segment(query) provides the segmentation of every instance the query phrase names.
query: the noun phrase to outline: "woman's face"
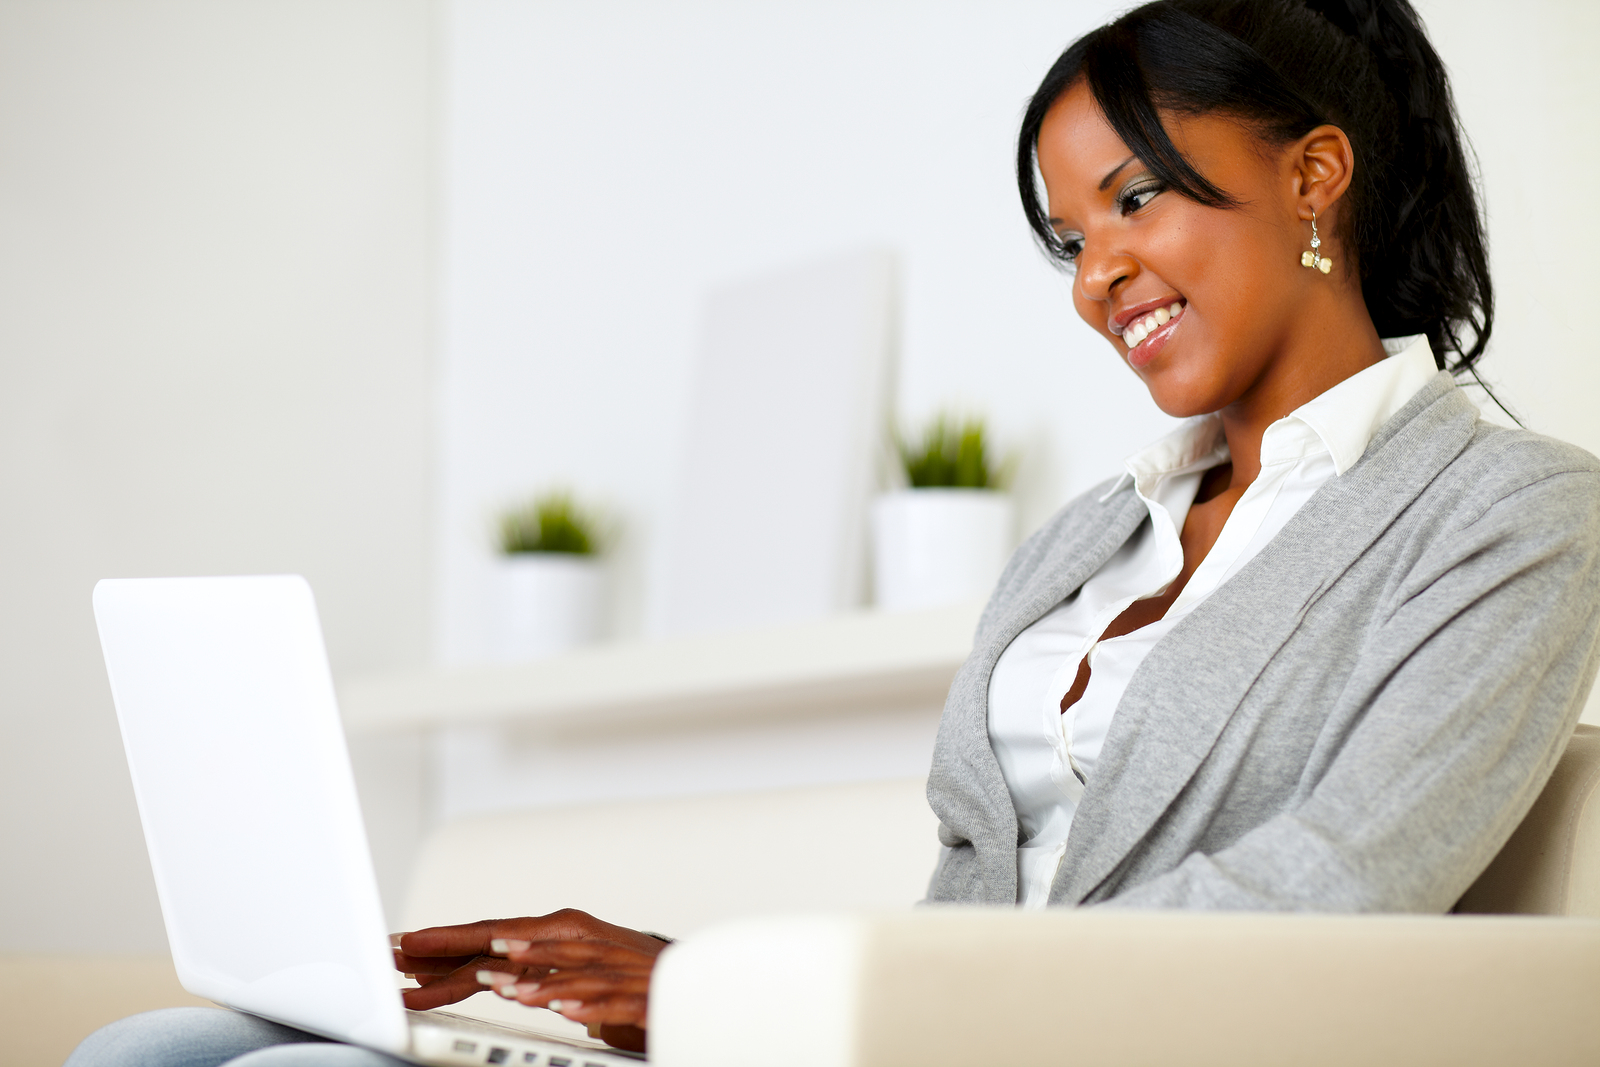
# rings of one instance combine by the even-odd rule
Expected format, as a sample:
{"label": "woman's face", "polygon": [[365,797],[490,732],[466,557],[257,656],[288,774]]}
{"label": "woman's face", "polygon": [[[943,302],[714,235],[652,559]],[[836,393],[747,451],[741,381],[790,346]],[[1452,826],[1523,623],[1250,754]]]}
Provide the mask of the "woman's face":
{"label": "woman's face", "polygon": [[1175,144],[1200,173],[1239,202],[1237,207],[1211,208],[1169,191],[1132,154],[1104,118],[1082,79],[1057,99],[1042,124],[1037,151],[1052,225],[1075,257],[1074,302],[1080,316],[1109,340],[1165,413],[1181,417],[1213,412],[1286,388],[1294,376],[1293,357],[1297,318],[1310,284],[1331,280],[1298,264],[1305,240],[1298,217],[1297,178],[1286,152],[1276,152],[1235,120],[1213,115],[1163,118]]}

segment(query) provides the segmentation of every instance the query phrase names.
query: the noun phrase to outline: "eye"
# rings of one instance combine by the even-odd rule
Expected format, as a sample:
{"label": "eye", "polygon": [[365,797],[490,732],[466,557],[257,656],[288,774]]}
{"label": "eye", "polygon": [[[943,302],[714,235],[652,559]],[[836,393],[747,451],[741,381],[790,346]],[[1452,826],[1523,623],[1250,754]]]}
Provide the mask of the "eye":
{"label": "eye", "polygon": [[1084,239],[1082,235],[1072,231],[1068,231],[1058,235],[1056,256],[1070,273],[1075,273],[1078,259],[1082,252],[1084,245]]}
{"label": "eye", "polygon": [[1146,178],[1135,181],[1128,186],[1118,195],[1117,202],[1121,214],[1126,215],[1132,214],[1145,206],[1166,188],[1163,182],[1153,178]]}

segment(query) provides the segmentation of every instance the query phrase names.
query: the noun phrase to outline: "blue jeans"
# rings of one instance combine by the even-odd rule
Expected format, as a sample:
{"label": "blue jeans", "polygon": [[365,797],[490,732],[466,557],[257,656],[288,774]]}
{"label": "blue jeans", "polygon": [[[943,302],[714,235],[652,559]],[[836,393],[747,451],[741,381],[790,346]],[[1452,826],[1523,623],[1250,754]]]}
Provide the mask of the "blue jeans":
{"label": "blue jeans", "polygon": [[401,1060],[367,1049],[341,1043],[234,1011],[213,1008],[181,1007],[144,1013],[112,1023],[86,1038],[66,1061],[64,1067],[244,1067],[406,1067]]}

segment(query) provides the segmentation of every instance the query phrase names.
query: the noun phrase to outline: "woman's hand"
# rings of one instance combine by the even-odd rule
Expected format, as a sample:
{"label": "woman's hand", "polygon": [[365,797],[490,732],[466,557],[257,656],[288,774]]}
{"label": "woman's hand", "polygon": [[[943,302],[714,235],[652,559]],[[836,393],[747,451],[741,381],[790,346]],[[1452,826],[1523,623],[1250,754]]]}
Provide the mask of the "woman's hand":
{"label": "woman's hand", "polygon": [[394,960],[398,969],[415,977],[421,987],[403,991],[406,1007],[423,1010],[453,1003],[488,988],[528,1006],[547,1007],[574,1021],[601,1028],[601,1038],[618,1047],[642,1049],[650,978],[656,958],[667,944],[645,933],[606,923],[578,910],[567,909],[540,917],[492,920],[463,925],[428,928],[398,936]]}

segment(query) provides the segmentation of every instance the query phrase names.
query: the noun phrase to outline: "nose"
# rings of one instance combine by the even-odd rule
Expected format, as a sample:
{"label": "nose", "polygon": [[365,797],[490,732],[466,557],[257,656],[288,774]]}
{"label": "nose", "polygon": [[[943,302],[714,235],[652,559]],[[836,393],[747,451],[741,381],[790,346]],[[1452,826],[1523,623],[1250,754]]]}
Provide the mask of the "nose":
{"label": "nose", "polygon": [[1095,252],[1091,246],[1086,246],[1080,254],[1077,266],[1077,283],[1083,295],[1090,300],[1099,301],[1109,300],[1117,287],[1133,279],[1139,271],[1138,262],[1131,256],[1122,251]]}

